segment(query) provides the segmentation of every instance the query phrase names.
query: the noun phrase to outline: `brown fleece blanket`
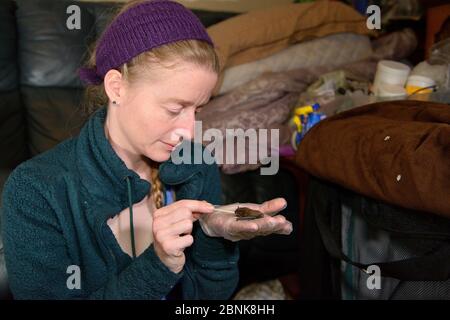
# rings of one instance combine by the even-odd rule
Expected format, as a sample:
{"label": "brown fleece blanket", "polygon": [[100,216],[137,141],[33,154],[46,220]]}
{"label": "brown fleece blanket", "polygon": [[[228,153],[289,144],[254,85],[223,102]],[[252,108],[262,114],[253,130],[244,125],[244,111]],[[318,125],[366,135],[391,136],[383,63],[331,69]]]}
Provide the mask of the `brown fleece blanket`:
{"label": "brown fleece blanket", "polygon": [[311,129],[300,144],[296,157],[296,162],[307,171],[313,175],[327,180],[369,197],[407,208],[439,214],[450,218],[450,105],[437,103],[414,101],[392,101],[372,104],[345,112],[324,120]]}

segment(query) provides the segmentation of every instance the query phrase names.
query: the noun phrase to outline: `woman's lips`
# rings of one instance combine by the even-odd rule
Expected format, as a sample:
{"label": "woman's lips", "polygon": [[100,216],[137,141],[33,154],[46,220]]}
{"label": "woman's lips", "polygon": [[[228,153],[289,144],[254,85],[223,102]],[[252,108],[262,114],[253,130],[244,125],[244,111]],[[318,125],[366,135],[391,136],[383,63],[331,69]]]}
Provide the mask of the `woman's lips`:
{"label": "woman's lips", "polygon": [[162,143],[166,145],[170,150],[173,150],[175,148],[176,144],[169,143],[162,141]]}

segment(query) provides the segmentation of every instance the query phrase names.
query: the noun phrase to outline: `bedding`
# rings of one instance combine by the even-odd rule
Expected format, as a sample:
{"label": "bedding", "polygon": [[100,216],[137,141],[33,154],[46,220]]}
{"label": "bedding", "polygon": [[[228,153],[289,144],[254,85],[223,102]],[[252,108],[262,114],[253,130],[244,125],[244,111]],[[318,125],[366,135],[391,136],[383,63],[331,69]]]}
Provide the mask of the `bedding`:
{"label": "bedding", "polygon": [[253,79],[266,72],[272,72],[285,71],[302,68],[320,66],[337,66],[356,61],[359,61],[370,57],[373,53],[370,40],[368,36],[351,33],[339,33],[300,43],[294,45],[268,57],[255,61],[229,68],[224,71],[223,80],[219,91],[219,95],[225,93]]}
{"label": "bedding", "polygon": [[[322,75],[332,71],[339,70],[344,71],[348,78],[369,82],[374,76],[378,59],[382,59],[389,56],[394,52],[398,52],[396,58],[400,59],[409,55],[414,49],[415,38],[410,36],[407,31],[397,31],[389,34],[382,38],[376,40],[376,45],[372,42],[374,49],[372,56],[363,60],[345,64],[338,67],[332,65],[301,68],[288,71],[264,73],[252,80],[222,95],[214,97],[202,109],[197,115],[197,120],[202,121],[202,131],[213,128],[218,129],[225,136],[226,129],[241,129],[246,130],[251,128],[260,129],[279,129],[280,146],[290,144],[292,131],[287,124],[292,109],[298,105],[301,96],[309,86]],[[261,163],[249,164],[247,160],[245,164],[218,164],[226,175],[260,168]],[[337,111],[339,104],[332,104],[322,106],[327,115],[332,115]],[[246,155],[258,150],[246,146]],[[269,144],[267,152],[269,155],[271,150]],[[221,161],[225,158],[225,153]]]}
{"label": "bedding", "polygon": [[321,37],[332,34],[347,32],[365,35],[371,35],[375,33],[366,27],[366,18],[348,5],[335,1],[316,1],[316,2],[296,4],[288,4],[250,12],[236,16],[209,27],[207,30],[215,45],[222,70],[229,67],[254,61],[271,55],[299,42]]}

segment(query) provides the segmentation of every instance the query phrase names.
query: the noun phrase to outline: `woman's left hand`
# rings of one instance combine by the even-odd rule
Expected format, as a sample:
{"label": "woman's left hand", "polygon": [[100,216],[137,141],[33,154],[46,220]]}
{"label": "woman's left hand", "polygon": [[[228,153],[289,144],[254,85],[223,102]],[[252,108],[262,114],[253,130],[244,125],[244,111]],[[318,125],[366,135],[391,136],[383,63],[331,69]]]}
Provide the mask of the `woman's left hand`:
{"label": "woman's left hand", "polygon": [[214,237],[222,237],[232,241],[247,240],[259,236],[263,236],[271,234],[278,234],[289,235],[292,231],[292,223],[287,220],[283,215],[275,215],[285,208],[287,204],[285,199],[281,198],[276,198],[261,204],[247,203],[239,203],[221,206],[220,209],[228,210],[233,212],[239,207],[245,207],[263,212],[265,217],[253,220],[237,220],[233,213],[222,213],[218,212],[202,214],[199,220],[203,231],[208,235]]}

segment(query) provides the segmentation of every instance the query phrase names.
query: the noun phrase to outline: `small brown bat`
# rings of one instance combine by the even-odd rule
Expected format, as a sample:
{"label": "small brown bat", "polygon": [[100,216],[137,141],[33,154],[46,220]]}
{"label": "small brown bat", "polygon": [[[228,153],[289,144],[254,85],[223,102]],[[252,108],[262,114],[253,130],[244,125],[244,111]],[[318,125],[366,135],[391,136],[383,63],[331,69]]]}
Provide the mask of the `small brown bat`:
{"label": "small brown bat", "polygon": [[264,213],[260,212],[261,211],[251,209],[246,207],[238,207],[235,211],[236,219],[239,220],[251,220],[261,218],[264,216]]}

